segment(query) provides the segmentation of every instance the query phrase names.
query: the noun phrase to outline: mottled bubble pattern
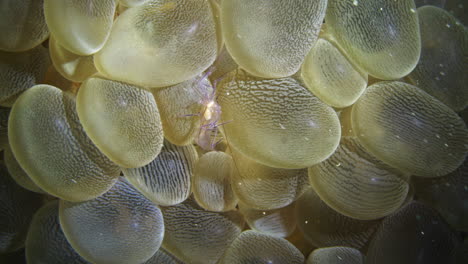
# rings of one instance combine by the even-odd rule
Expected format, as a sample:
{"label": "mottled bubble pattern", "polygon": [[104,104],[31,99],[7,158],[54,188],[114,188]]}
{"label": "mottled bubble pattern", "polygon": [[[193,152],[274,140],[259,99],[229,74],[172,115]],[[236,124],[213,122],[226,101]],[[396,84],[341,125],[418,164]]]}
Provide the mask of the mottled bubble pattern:
{"label": "mottled bubble pattern", "polygon": [[0,51],[0,105],[8,107],[12,106],[18,96],[23,92],[36,84],[41,83],[48,68],[51,64],[48,50],[42,46],[39,46],[31,50],[19,53],[6,52]]}
{"label": "mottled bubble pattern", "polygon": [[362,253],[358,250],[353,248],[347,247],[332,247],[328,248],[323,248],[317,249],[312,252],[307,259],[306,264],[363,264],[365,259]]}
{"label": "mottled bubble pattern", "polygon": [[111,189],[100,197],[85,202],[74,203],[61,200],[59,208],[60,224],[67,239],[76,251],[87,260],[94,263],[141,263],[151,258],[160,247],[164,236],[164,224],[161,210],[122,178]]}
{"label": "mottled bubble pattern", "polygon": [[223,152],[212,151],[202,155],[195,165],[193,179],[193,185],[192,189],[194,194],[194,198],[200,206],[207,210],[220,212],[232,210],[236,207],[238,199],[235,195],[231,185],[231,181],[234,164],[231,156]]}
{"label": "mottled bubble pattern", "polygon": [[261,233],[269,235],[283,238],[287,237],[293,233],[296,227],[296,220],[294,212],[295,204],[293,203],[288,206],[272,210],[261,210],[250,208],[242,204],[239,204],[239,209],[241,213],[244,217],[247,223],[251,229]]}
{"label": "mottled bubble pattern", "polygon": [[406,264],[423,263],[428,264],[445,263],[454,264],[455,250],[457,246],[460,242],[457,236],[449,227],[436,211],[418,202],[412,202],[391,216],[384,219],[382,223],[371,242],[367,254],[367,263],[372,264],[392,264],[397,263]]}
{"label": "mottled bubble pattern", "polygon": [[191,191],[191,182],[193,173],[193,169],[198,159],[197,151],[193,145],[183,146],[176,146],[165,140],[162,150],[154,160],[144,167],[128,169],[123,169],[124,174],[130,183],[154,203],[165,206],[170,206],[181,203],[187,199]]}
{"label": "mottled bubble pattern", "polygon": [[2,0],[0,11],[0,31],[2,32],[2,36],[0,39],[0,50],[15,52],[25,51],[33,48],[37,46],[48,38],[49,34],[48,26],[47,26],[43,10],[44,0]]}
{"label": "mottled bubble pattern", "polygon": [[311,185],[324,202],[335,210],[349,217],[359,219],[366,220],[377,219],[385,216],[397,210],[403,203],[407,195],[409,187],[408,180],[408,176],[389,166],[371,155],[361,146],[356,138],[350,137],[343,137],[337,150],[329,159],[315,166],[309,168],[309,178]]}
{"label": "mottled bubble pattern", "polygon": [[120,15],[114,24],[109,38],[104,47],[95,57],[95,63],[98,70],[109,78],[149,88],[170,86],[193,78],[209,67],[216,58],[217,46],[215,23],[209,2],[204,0],[153,0],[144,5],[129,9]]}
{"label": "mottled bubble pattern", "polygon": [[356,102],[367,86],[367,74],[359,72],[337,48],[331,43],[325,39],[319,39],[307,56],[302,67],[301,75],[308,89],[316,96],[324,102],[333,107],[342,108],[352,105]]}
{"label": "mottled bubble pattern", "polygon": [[59,201],[55,200],[48,203],[38,210],[31,222],[26,241],[26,255],[27,263],[34,264],[41,264],[45,263],[50,264],[60,264],[64,263],[75,264],[85,264],[89,263],[80,256],[72,247],[66,239],[60,226],[59,219]]}
{"label": "mottled bubble pattern", "polygon": [[160,248],[149,260],[143,263],[144,264],[183,264],[185,263],[181,261],[171,254],[162,248]]}
{"label": "mottled bubble pattern", "polygon": [[352,108],[352,126],[360,142],[368,151],[379,159],[394,167],[418,176],[427,177],[433,177],[445,175],[459,167],[464,160],[468,150],[468,129],[463,121],[453,110],[415,86],[409,84],[393,81],[395,82],[380,82],[368,87],[363,95]]}
{"label": "mottled bubble pattern", "polygon": [[83,56],[94,54],[102,48],[108,37],[113,23],[114,15],[117,4],[117,0],[44,0],[44,7],[45,17],[51,33],[58,42],[58,43],[71,52]]}
{"label": "mottled bubble pattern", "polygon": [[305,259],[303,255],[296,247],[286,240],[278,237],[271,236],[254,231],[250,230],[241,233],[226,251],[220,263],[221,264],[250,264],[273,263],[303,264]]}
{"label": "mottled bubble pattern", "polygon": [[84,56],[75,54],[69,51],[62,46],[51,36],[49,39],[49,46],[50,56],[53,64],[56,70],[65,78],[74,82],[82,82],[97,72],[96,68],[94,67],[93,56]]}
{"label": "mottled bubble pattern", "polygon": [[265,0],[250,1],[246,0],[232,0],[221,2],[221,18],[225,45],[234,59],[241,67],[251,74],[259,77],[270,78],[280,78],[292,75],[298,71],[305,57],[316,41],[324,17],[327,4],[326,0],[305,1],[297,0],[279,0],[275,1]]}
{"label": "mottled bubble pattern", "polygon": [[122,6],[123,5],[127,7],[133,7],[142,5],[148,2],[150,0],[119,0],[119,2]]}
{"label": "mottled bubble pattern", "polygon": [[218,87],[218,101],[222,109],[222,118],[224,122],[231,122],[223,126],[224,133],[231,146],[245,155],[268,166],[281,168],[296,169],[308,167],[323,161],[333,153],[338,145],[341,133],[338,117],[334,110],[315,97],[298,81],[290,77],[278,79],[265,79],[254,77],[241,70],[237,70],[228,74],[221,82]]}
{"label": "mottled bubble pattern", "polygon": [[232,187],[240,202],[244,203],[248,207],[260,210],[271,210],[284,207],[295,201],[305,190],[308,185],[307,169],[281,169],[269,167],[256,162],[246,157],[239,153],[232,152],[232,156],[234,160],[234,165],[232,176]]}
{"label": "mottled bubble pattern", "polygon": [[433,6],[424,6],[417,9],[420,25],[422,46],[421,57],[415,69],[409,76],[410,80],[417,86],[438,99],[456,111],[460,111],[468,106],[468,77],[466,70],[468,63],[468,29],[462,24],[449,12]]}
{"label": "mottled bubble pattern", "polygon": [[40,208],[42,204],[41,196],[35,193],[28,191],[16,184],[14,180],[10,176],[5,166],[0,163],[0,254],[2,254],[15,251],[23,247],[30,223],[36,210]]}
{"label": "mottled bubble pattern", "polygon": [[216,264],[225,251],[242,231],[244,222],[238,212],[232,211],[224,213],[220,213],[207,211],[198,206],[193,199],[189,199],[183,203],[173,206],[163,208],[164,219],[166,230],[163,247],[180,259],[185,262],[196,264]]}
{"label": "mottled bubble pattern", "polygon": [[359,220],[348,217],[338,213],[323,202],[311,187],[310,188],[297,200],[295,210],[298,228],[301,230],[306,240],[317,247],[346,246],[361,249],[367,244],[379,225],[379,221],[375,220]]}
{"label": "mottled bubble pattern", "polygon": [[388,80],[401,78],[411,72],[419,60],[421,49],[421,42],[419,32],[418,18],[414,1],[410,0],[389,1],[385,0],[357,0],[351,1],[329,0],[326,17],[327,29],[353,62],[364,71],[379,79]]}
{"label": "mottled bubble pattern", "polygon": [[74,95],[63,92],[55,87],[47,85],[36,85],[23,94],[17,101],[11,111],[9,122],[9,135],[10,145],[15,157],[22,168],[41,189],[64,200],[75,201],[82,201],[95,198],[111,188],[120,172],[120,169],[100,152],[87,136],[80,123],[76,112],[75,99]]}
{"label": "mottled bubble pattern", "polygon": [[95,76],[86,80],[81,86],[77,96],[77,112],[85,130],[91,139],[102,152],[111,160],[120,166],[126,168],[134,168],[144,166],[154,160],[162,148],[164,137],[158,107],[152,94],[145,90],[120,82],[106,79]]}

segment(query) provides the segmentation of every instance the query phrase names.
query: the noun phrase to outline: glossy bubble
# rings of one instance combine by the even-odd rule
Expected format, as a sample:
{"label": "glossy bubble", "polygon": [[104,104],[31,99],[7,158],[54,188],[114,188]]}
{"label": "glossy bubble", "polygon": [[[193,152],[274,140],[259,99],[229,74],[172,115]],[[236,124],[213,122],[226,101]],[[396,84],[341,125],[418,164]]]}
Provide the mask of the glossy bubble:
{"label": "glossy bubble", "polygon": [[183,261],[195,264],[216,264],[224,252],[241,232],[243,228],[244,222],[241,216],[235,211],[220,213],[207,211],[198,206],[193,199],[189,199],[183,203],[173,206],[163,208],[164,219],[166,230],[163,247],[170,252]]}
{"label": "glossy bubble", "polygon": [[427,264],[444,263],[454,263],[455,249],[460,242],[458,238],[436,211],[418,202],[414,202],[409,204],[391,216],[386,218],[382,223],[371,242],[369,248],[367,255],[367,263],[372,264],[377,264],[397,263],[406,264],[423,263]]}
{"label": "glossy bubble", "polygon": [[233,191],[232,186],[231,179],[234,165],[231,156],[223,152],[212,151],[202,155],[195,165],[193,179],[193,185],[192,189],[194,194],[195,199],[199,205],[207,210],[220,212],[223,211],[228,211],[235,208],[238,200]]}
{"label": "glossy bubble", "polygon": [[113,188],[98,198],[84,202],[74,203],[61,200],[59,210],[60,224],[67,239],[73,247],[82,257],[91,262],[98,263],[141,263],[152,257],[160,247],[164,236],[164,224],[161,210],[122,178],[113,186]]}
{"label": "glossy bubble", "polygon": [[153,202],[160,205],[167,206],[178,204],[187,199],[191,191],[191,181],[193,173],[193,169],[198,158],[198,155],[193,145],[185,146],[177,146],[165,141],[164,146],[159,154],[154,160],[144,167],[128,169],[123,169],[124,174],[130,183],[149,199]]}
{"label": "glossy bubble", "polygon": [[12,178],[17,184],[26,189],[30,191],[41,193],[44,193],[31,179],[23,169],[18,163],[12,152],[10,147],[6,147],[4,151],[4,162],[9,173]]}
{"label": "glossy bubble", "polygon": [[63,0],[59,1],[53,0],[44,0],[44,10],[47,23],[51,32],[58,42],[62,46],[73,53],[86,56],[95,53],[101,49],[109,36],[113,22],[117,1],[113,0]]}
{"label": "glossy bubble", "polygon": [[154,0],[144,5],[129,9],[119,16],[114,25],[109,39],[104,47],[95,57],[95,63],[99,72],[113,79],[145,87],[163,87],[173,85],[193,78],[205,70],[215,59],[217,51],[217,45],[214,19],[209,2],[204,0]]}
{"label": "glossy bubble", "polygon": [[397,210],[402,204],[406,198],[409,189],[408,176],[387,165],[370,154],[361,146],[356,138],[350,137],[343,137],[337,150],[330,158],[319,164],[309,168],[309,178],[311,185],[324,202],[335,210],[349,217],[359,219],[366,220],[377,219],[385,216]]}
{"label": "glossy bubble", "polygon": [[35,85],[42,82],[43,79],[48,68],[51,64],[48,50],[42,46],[39,46],[31,50],[19,53],[6,52],[0,51],[0,105],[4,106],[11,107],[19,95],[26,90]]}
{"label": "glossy bubble", "polygon": [[293,203],[288,206],[272,210],[259,210],[251,208],[242,204],[239,204],[239,209],[241,213],[244,217],[247,223],[251,229],[261,233],[269,235],[283,238],[287,237],[293,233],[296,227],[296,221],[294,212],[295,204]]}
{"label": "glossy bubble", "polygon": [[468,84],[468,76],[466,73],[468,50],[468,29],[462,24],[449,12],[433,6],[424,6],[418,8],[418,12],[421,34],[422,50],[420,59],[415,69],[409,76],[413,83],[417,86],[438,99],[456,111],[460,111],[468,106],[468,91],[466,88]]}
{"label": "glossy bubble", "polygon": [[162,248],[160,248],[149,260],[143,263],[144,264],[184,264],[184,263],[171,254],[169,252]]}
{"label": "glossy bubble", "polygon": [[323,248],[317,249],[312,252],[307,259],[306,264],[363,264],[365,259],[362,253],[358,250],[353,248],[347,247],[332,247],[328,248]]}
{"label": "glossy bubble", "polygon": [[77,96],[77,112],[84,129],[95,144],[107,157],[120,166],[126,168],[134,168],[144,166],[154,160],[162,148],[164,137],[158,107],[151,92],[120,82],[105,79],[98,76],[95,76],[86,80],[81,86]]}
{"label": "glossy bubble", "polygon": [[301,75],[308,89],[321,100],[331,106],[339,108],[343,108],[354,104],[367,87],[367,74],[359,72],[337,48],[331,43],[325,39],[319,39],[313,48],[308,54],[302,67]]}
{"label": "glossy bubble", "polygon": [[0,50],[7,51],[18,52],[31,49],[37,46],[49,37],[49,32],[44,15],[43,4],[44,6],[44,0],[2,0],[0,12],[0,31],[2,32],[2,36],[0,39]]}
{"label": "glossy bubble", "polygon": [[253,264],[268,263],[279,263],[302,264],[305,259],[302,253],[293,245],[286,240],[278,237],[271,236],[253,231],[249,230],[241,233],[226,251],[220,263],[223,264],[242,264],[249,263]]}
{"label": "glossy bubble", "polygon": [[79,121],[76,111],[74,95],[63,92],[55,87],[47,85],[37,85],[25,92],[17,101],[12,109],[8,125],[10,145],[15,157],[20,165],[33,181],[43,190],[62,199],[73,201],[81,201],[95,198],[111,188],[120,172],[119,168],[104,156],[93,144],[84,131]]}
{"label": "glossy bubble", "polygon": [[433,177],[445,175],[459,167],[465,158],[468,148],[468,129],[462,119],[448,107],[415,86],[399,82],[379,82],[367,88],[363,95],[353,107],[352,112],[352,127],[359,140],[366,150],[391,166],[415,175],[425,177]]}
{"label": "glossy bubble", "polygon": [[311,187],[297,200],[295,210],[298,228],[301,230],[306,240],[317,247],[347,246],[359,249],[363,248],[368,242],[378,227],[379,221],[375,220],[359,220],[347,217],[335,211],[324,203]]}
{"label": "glossy bubble", "polygon": [[150,0],[119,0],[119,2],[122,6],[123,5],[127,7],[133,7],[142,5],[148,2]]}
{"label": "glossy bubble", "polygon": [[61,75],[70,80],[76,82],[82,82],[92,75],[97,72],[96,68],[94,67],[93,56],[83,56],[75,54],[69,51],[62,46],[51,36],[49,39],[49,46],[50,56],[52,61],[55,68]]}
{"label": "glossy bubble", "polygon": [[66,239],[60,226],[59,219],[59,201],[55,200],[45,205],[35,214],[28,232],[26,243],[26,255],[27,263],[34,264],[40,264],[44,263],[51,264],[59,264],[63,263],[78,264],[90,263],[86,261],[79,255],[75,251]]}
{"label": "glossy bubble", "polygon": [[232,147],[248,157],[268,166],[275,167],[293,169],[308,167],[323,161],[333,153],[338,145],[340,136],[340,125],[337,115],[334,110],[315,97],[298,81],[292,78],[272,79],[265,79],[254,77],[241,70],[237,70],[228,74],[221,82],[218,87],[218,101],[221,107],[223,122],[231,122],[222,127],[227,140]]}
{"label": "glossy bubble", "polygon": [[295,201],[306,189],[308,180],[306,169],[281,169],[269,167],[256,162],[236,152],[232,152],[232,156],[234,160],[234,165],[232,176],[232,187],[240,202],[251,208],[262,210],[271,210],[284,207]]}
{"label": "glossy bubble", "polygon": [[329,0],[326,17],[327,28],[350,59],[364,71],[377,78],[386,80],[396,79],[405,76],[413,70],[419,60],[421,48],[418,19],[415,5],[413,0],[390,1],[386,0],[357,0],[351,1]]}
{"label": "glossy bubble", "polygon": [[205,107],[204,103],[209,98],[213,91],[211,84],[202,74],[187,81],[171,86],[151,90],[159,107],[164,134],[167,140],[176,145],[186,145],[191,144],[198,134],[200,130],[201,113]]}
{"label": "glossy bubble", "polygon": [[15,251],[23,247],[30,223],[36,210],[40,208],[42,204],[41,196],[35,193],[28,191],[16,184],[14,180],[10,176],[5,166],[0,163],[0,254],[2,254]]}
{"label": "glossy bubble", "polygon": [[222,1],[221,7],[223,34],[225,45],[236,62],[249,73],[256,76],[267,78],[279,78],[289,76],[297,72],[305,57],[316,41],[325,13],[327,0],[306,1],[294,0],[279,0],[275,1],[263,0],[252,1],[244,0]]}

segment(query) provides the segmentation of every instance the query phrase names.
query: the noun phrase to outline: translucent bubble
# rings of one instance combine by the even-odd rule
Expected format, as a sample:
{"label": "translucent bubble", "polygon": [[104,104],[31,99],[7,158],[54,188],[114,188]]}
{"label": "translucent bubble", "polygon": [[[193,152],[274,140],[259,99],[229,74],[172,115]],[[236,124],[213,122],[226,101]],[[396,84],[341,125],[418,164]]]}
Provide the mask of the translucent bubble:
{"label": "translucent bubble", "polygon": [[193,145],[185,146],[177,146],[165,141],[164,146],[159,154],[154,160],[144,167],[128,169],[123,169],[124,174],[132,185],[145,195],[149,199],[155,203],[160,205],[167,206],[178,204],[187,199],[191,191],[191,181],[193,172],[193,168],[198,158],[198,155]]}
{"label": "translucent bubble", "polygon": [[391,166],[418,176],[433,177],[445,175],[459,167],[464,160],[467,153],[468,139],[468,130],[462,119],[457,116],[455,112],[431,96],[414,86],[399,82],[379,82],[367,88],[363,95],[353,107],[352,112],[352,127],[359,140],[366,150]]}
{"label": "translucent bubble", "polygon": [[73,201],[83,201],[97,197],[111,188],[120,172],[119,168],[109,160],[98,150],[87,136],[79,122],[75,104],[75,98],[72,94],[63,92],[55,87],[47,85],[37,85],[25,92],[17,101],[12,109],[8,125],[10,145],[15,157],[20,165],[33,181],[43,190],[62,199]]}
{"label": "translucent bubble", "polygon": [[194,198],[201,207],[211,211],[228,211],[235,208],[238,200],[233,191],[231,179],[234,165],[231,156],[223,152],[212,151],[207,153],[200,157],[194,168],[193,185],[192,189],[194,194]]}
{"label": "translucent bubble", "polygon": [[99,76],[95,76],[86,80],[81,86],[77,96],[77,113],[86,132],[99,149],[111,160],[120,166],[126,168],[134,168],[144,166],[154,160],[162,148],[164,137],[158,107],[152,94],[145,90],[117,81],[107,80]]}
{"label": "translucent bubble", "polygon": [[220,213],[207,211],[199,207],[193,199],[189,199],[183,203],[169,207],[163,207],[164,219],[166,230],[163,247],[170,252],[183,261],[196,264],[216,264],[224,252],[241,232],[243,228],[244,222],[241,216],[235,211]]}
{"label": "translucent bubble", "polygon": [[340,136],[340,125],[337,115],[334,110],[315,97],[298,81],[292,78],[272,79],[266,79],[254,77],[241,70],[237,70],[228,74],[219,84],[218,101],[222,110],[222,122],[231,122],[223,126],[224,135],[231,146],[250,158],[268,166],[291,169],[296,169],[308,167],[323,161],[333,153],[338,145]]}
{"label": "translucent bubble", "polygon": [[240,264],[249,263],[253,264],[268,263],[279,263],[302,264],[305,259],[302,253],[290,243],[286,240],[281,238],[267,235],[250,230],[248,230],[241,233],[226,251],[220,263],[223,264]]}
{"label": "translucent bubble", "polygon": [[164,236],[164,228],[163,217],[160,209],[135,189],[122,178],[112,187],[112,189],[95,199],[79,203],[74,203],[61,200],[59,208],[60,224],[67,239],[73,247],[82,257],[91,262],[96,263],[141,263],[151,258],[160,247]]}
{"label": "translucent bubble", "polygon": [[44,0],[44,10],[47,24],[51,32],[58,43],[71,52],[83,56],[94,54],[102,48],[108,37],[112,26],[117,2],[116,0],[63,0],[59,1],[53,0]]}
{"label": "translucent bubble", "polygon": [[104,47],[95,57],[95,63],[98,70],[109,78],[145,87],[163,87],[173,85],[193,78],[210,66],[215,59],[217,51],[216,31],[215,23],[209,2],[204,0],[166,0],[158,1],[154,0],[146,4],[128,10],[119,16],[114,25],[110,36]]}
{"label": "translucent bubble", "polygon": [[416,7],[413,0],[390,1],[386,0],[360,0],[358,5],[354,5],[353,1],[331,0],[328,3],[327,13],[325,17],[327,28],[350,59],[364,71],[377,78],[385,80],[397,79],[406,75],[414,69],[419,59],[421,48],[418,19],[417,13],[410,11]]}
{"label": "translucent bubble", "polygon": [[266,78],[280,78],[292,75],[298,71],[306,55],[316,41],[325,13],[327,1],[321,0],[313,1],[279,0],[275,1],[265,0],[250,1],[242,0],[222,1],[221,16],[223,35],[227,49],[237,63],[248,72],[253,75]]}
{"label": "translucent bubble", "polygon": [[6,147],[4,151],[4,162],[7,168],[10,175],[17,184],[26,189],[30,191],[41,193],[45,192],[39,188],[31,179],[23,169],[18,163],[12,152],[10,147]]}
{"label": "translucent bubble", "polygon": [[406,198],[409,189],[408,180],[408,176],[389,166],[369,154],[359,143],[356,138],[350,137],[343,137],[337,151],[327,160],[319,164],[309,168],[309,177],[311,185],[324,202],[335,210],[349,217],[364,220],[378,219],[392,213],[400,207]]}
{"label": "translucent bubble", "polygon": [[311,92],[324,102],[333,107],[341,108],[349,106],[355,103],[367,86],[367,74],[360,73],[341,53],[335,46],[325,39],[319,39],[307,56],[302,67],[301,75],[305,83]]}
{"label": "translucent bubble", "polygon": [[362,253],[358,250],[353,248],[347,247],[331,247],[329,248],[320,248],[313,251],[309,256],[307,260],[306,264],[364,264],[364,257]]}

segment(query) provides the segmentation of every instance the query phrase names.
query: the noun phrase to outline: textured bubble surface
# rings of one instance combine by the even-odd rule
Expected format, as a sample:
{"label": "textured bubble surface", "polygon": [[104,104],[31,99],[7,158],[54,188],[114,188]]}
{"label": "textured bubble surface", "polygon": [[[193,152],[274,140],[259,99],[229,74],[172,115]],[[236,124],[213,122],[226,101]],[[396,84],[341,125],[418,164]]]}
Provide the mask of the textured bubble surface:
{"label": "textured bubble surface", "polygon": [[310,188],[297,200],[295,210],[298,228],[301,230],[306,240],[317,247],[347,246],[359,249],[363,248],[368,242],[378,227],[379,221],[373,220],[359,220],[347,217],[335,211],[326,205],[314,191],[312,188]]}
{"label": "textured bubble surface", "polygon": [[73,201],[83,201],[97,197],[111,188],[121,170],[100,152],[86,135],[79,121],[76,111],[74,95],[63,92],[55,87],[47,85],[37,85],[25,92],[17,101],[11,111],[9,122],[9,139],[12,150],[19,164],[37,185],[43,190],[62,199]]}
{"label": "textured bubble surface", "polygon": [[235,211],[220,213],[207,211],[198,206],[192,198],[183,203],[170,207],[163,208],[164,219],[166,230],[163,247],[180,259],[185,262],[197,264],[213,264],[217,262],[225,251],[242,231],[244,222],[241,216]]}
{"label": "textured bubble surface", "polygon": [[20,1],[16,0],[3,0],[1,5],[0,14],[0,30],[2,33],[2,38],[0,38],[0,50],[16,52],[32,49],[48,38],[49,32],[46,22],[43,8],[44,0],[24,0]]}
{"label": "textured bubble surface", "polygon": [[297,248],[286,240],[281,238],[259,233],[255,231],[249,230],[241,233],[226,251],[220,263],[223,264],[250,264],[273,263],[281,263],[300,264],[304,263],[304,256]]}
{"label": "textured bubble surface", "polygon": [[47,49],[41,46],[35,48],[24,52],[18,53],[6,52],[0,51],[0,105],[4,106],[11,107],[18,96],[23,92],[36,84],[41,83],[48,68],[51,64],[49,57],[49,53]]}
{"label": "textured bubble surface", "polygon": [[55,200],[48,203],[38,210],[31,222],[26,241],[26,255],[27,263],[36,264],[48,263],[49,264],[59,264],[63,263],[78,264],[84,264],[89,263],[82,258],[72,247],[66,239],[60,226],[59,219],[59,201]]}
{"label": "textured bubble surface", "polygon": [[409,77],[414,83],[417,86],[438,99],[456,111],[462,111],[468,104],[468,76],[466,73],[466,68],[468,64],[468,29],[462,24],[449,12],[433,6],[424,6],[418,8],[418,12],[421,34],[422,50],[420,59],[416,67]]}
{"label": "textured bubble surface", "polygon": [[234,59],[243,69],[256,76],[267,78],[279,78],[289,76],[298,71],[306,55],[316,41],[324,17],[327,4],[326,0],[309,1],[291,0],[280,0],[276,1],[262,0],[253,2],[246,0],[233,0],[221,2],[221,18],[225,45]]}
{"label": "textured bubble surface", "polygon": [[94,54],[102,48],[108,37],[113,23],[114,15],[117,4],[117,0],[63,0],[59,1],[53,0],[44,0],[44,11],[46,20],[50,30],[60,45],[62,45],[68,50],[79,55],[87,55]]}
{"label": "textured bubble surface", "polygon": [[266,79],[254,77],[241,70],[237,70],[228,74],[219,84],[218,101],[222,110],[222,118],[224,122],[231,121],[223,127],[226,137],[232,147],[253,159],[268,166],[293,169],[308,167],[324,160],[332,154],[338,145],[341,132],[338,118],[334,110],[315,97],[294,78]]}
{"label": "textured bubble surface", "polygon": [[212,151],[207,153],[200,157],[195,166],[193,178],[193,185],[192,189],[194,194],[194,198],[201,207],[211,211],[228,211],[234,209],[237,204],[237,199],[231,186],[231,176],[234,164],[231,156],[223,152]]}
{"label": "textured bubble surface", "polygon": [[209,67],[216,57],[217,45],[214,19],[209,2],[204,0],[153,0],[144,5],[129,9],[119,16],[114,25],[109,39],[104,47],[95,57],[96,66],[101,73],[113,79],[126,82],[145,87],[163,87],[173,85],[193,78]]}
{"label": "textured bubble surface", "polygon": [[408,182],[408,176],[389,166],[371,155],[361,146],[356,138],[350,137],[343,137],[337,150],[329,159],[315,166],[309,168],[309,178],[311,185],[324,202],[337,211],[349,217],[365,220],[377,219],[385,216],[397,210],[403,203],[407,195],[409,187]]}
{"label": "textured bubble surface", "polygon": [[352,126],[355,133],[366,150],[391,166],[418,176],[427,177],[433,177],[445,175],[459,167],[464,160],[468,150],[468,129],[462,119],[448,107],[415,86],[399,82],[379,82],[367,88],[365,93],[352,108]]}
{"label": "textured bubble surface", "polygon": [[374,77],[385,80],[397,79],[406,75],[414,69],[420,57],[421,47],[418,19],[415,5],[413,0],[390,1],[386,0],[359,0],[353,1],[329,0],[326,17],[327,29],[354,63]]}
{"label": "textured bubble surface", "polygon": [[193,145],[183,146],[177,146],[172,144],[166,140],[160,153],[154,160],[144,167],[128,169],[123,169],[124,174],[132,185],[133,185],[149,199],[158,205],[169,206],[174,205],[182,202],[187,199],[191,191],[191,182],[193,173],[193,169],[198,158],[196,150]]}
{"label": "textured bubble surface", "polygon": [[262,210],[270,210],[284,207],[295,201],[306,189],[308,180],[306,169],[281,169],[269,167],[256,162],[246,157],[239,153],[232,152],[232,156],[234,160],[234,165],[232,176],[232,187],[240,202],[251,208]]}
{"label": "textured bubble surface", "polygon": [[45,192],[41,190],[31,179],[23,169],[18,163],[12,152],[10,147],[8,147],[4,149],[4,162],[9,173],[12,178],[17,184],[26,189],[30,191],[41,193]]}
{"label": "textured bubble surface", "polygon": [[364,91],[367,86],[367,74],[359,72],[337,48],[326,39],[319,39],[307,56],[302,67],[301,75],[308,89],[321,100],[331,106],[339,108],[343,108],[351,105],[356,102],[359,97]]}
{"label": "textured bubble surface", "polygon": [[86,80],[81,86],[77,96],[77,112],[85,130],[96,146],[114,162],[123,168],[132,168],[144,166],[154,160],[162,148],[164,137],[158,107],[152,93],[131,85],[95,76]]}
{"label": "textured bubble surface", "polygon": [[151,258],[160,247],[164,236],[164,224],[161,210],[122,178],[112,187],[113,188],[98,198],[80,203],[74,203],[61,200],[59,210],[60,224],[67,239],[73,247],[82,257],[91,262],[98,263],[141,263]]}

